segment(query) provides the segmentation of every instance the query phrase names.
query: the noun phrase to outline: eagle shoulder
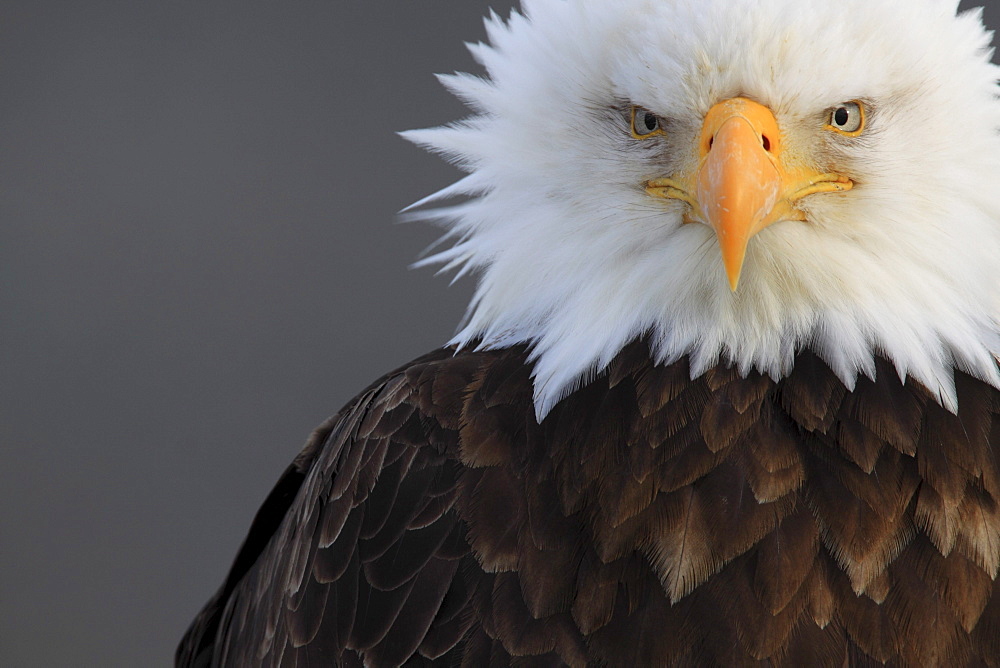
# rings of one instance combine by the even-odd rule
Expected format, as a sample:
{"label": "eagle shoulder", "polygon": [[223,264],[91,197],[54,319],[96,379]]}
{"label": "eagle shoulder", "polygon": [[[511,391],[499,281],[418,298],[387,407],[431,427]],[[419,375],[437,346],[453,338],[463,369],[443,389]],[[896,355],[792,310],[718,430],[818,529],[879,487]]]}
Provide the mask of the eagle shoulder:
{"label": "eagle shoulder", "polygon": [[177,650],[176,665],[280,665],[302,661],[348,660],[360,653],[378,665],[399,664],[417,651],[433,659],[449,651],[464,635],[469,622],[458,615],[469,596],[456,576],[460,559],[468,553],[464,527],[453,508],[457,494],[458,468],[455,459],[462,393],[483,361],[473,356],[457,356],[446,348],[425,356],[375,382],[316,430],[263,504],[223,586],[194,621]]}

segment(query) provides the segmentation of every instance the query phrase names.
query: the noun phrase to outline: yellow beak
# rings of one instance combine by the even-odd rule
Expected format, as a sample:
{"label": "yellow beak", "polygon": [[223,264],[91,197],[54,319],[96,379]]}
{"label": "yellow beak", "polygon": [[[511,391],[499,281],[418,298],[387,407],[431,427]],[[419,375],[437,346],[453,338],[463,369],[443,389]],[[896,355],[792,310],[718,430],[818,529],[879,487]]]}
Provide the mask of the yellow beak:
{"label": "yellow beak", "polygon": [[804,215],[793,206],[796,201],[807,195],[819,192],[843,192],[854,186],[850,180],[837,174],[822,173],[807,167],[789,169],[782,160],[782,139],[777,121],[769,108],[746,98],[733,98],[716,104],[706,115],[699,140],[700,161],[695,174],[652,180],[646,183],[646,191],[653,196],[683,200],[692,206],[692,219],[709,225],[716,233],[729,284],[733,292],[737,289],[750,239],[765,227],[780,220],[804,220]]}

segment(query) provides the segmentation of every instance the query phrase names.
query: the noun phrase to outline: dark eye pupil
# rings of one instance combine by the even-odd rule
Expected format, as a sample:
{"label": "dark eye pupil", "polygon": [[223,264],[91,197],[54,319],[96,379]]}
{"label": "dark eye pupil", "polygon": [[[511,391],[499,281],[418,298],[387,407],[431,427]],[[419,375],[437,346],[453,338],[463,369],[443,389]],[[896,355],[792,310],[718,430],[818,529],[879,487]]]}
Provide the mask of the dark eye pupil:
{"label": "dark eye pupil", "polygon": [[658,123],[656,117],[652,114],[646,111],[643,116],[643,124],[647,132],[651,132],[656,130]]}
{"label": "dark eye pupil", "polygon": [[834,121],[836,125],[841,126],[846,125],[849,119],[849,114],[848,110],[844,107],[839,107],[834,114]]}

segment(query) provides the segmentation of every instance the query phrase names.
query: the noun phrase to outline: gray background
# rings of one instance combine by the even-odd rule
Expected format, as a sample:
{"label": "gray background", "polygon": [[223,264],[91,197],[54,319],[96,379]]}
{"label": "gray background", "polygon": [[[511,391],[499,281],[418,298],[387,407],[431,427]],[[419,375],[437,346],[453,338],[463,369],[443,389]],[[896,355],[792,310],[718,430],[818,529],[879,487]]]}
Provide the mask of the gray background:
{"label": "gray background", "polygon": [[[469,280],[451,287],[431,271],[405,268],[439,233],[427,225],[394,225],[395,211],[455,179],[458,172],[393,135],[395,131],[447,122],[466,112],[436,84],[430,73],[476,69],[461,42],[484,37],[480,19],[489,4],[505,14],[511,3],[482,0],[397,0],[270,2],[7,2],[0,6],[0,503],[0,666],[166,666],[186,625],[222,579],[258,505],[313,427],[382,373],[442,343],[452,334],[471,291]],[[988,7],[987,23],[1000,26],[1000,0]]]}

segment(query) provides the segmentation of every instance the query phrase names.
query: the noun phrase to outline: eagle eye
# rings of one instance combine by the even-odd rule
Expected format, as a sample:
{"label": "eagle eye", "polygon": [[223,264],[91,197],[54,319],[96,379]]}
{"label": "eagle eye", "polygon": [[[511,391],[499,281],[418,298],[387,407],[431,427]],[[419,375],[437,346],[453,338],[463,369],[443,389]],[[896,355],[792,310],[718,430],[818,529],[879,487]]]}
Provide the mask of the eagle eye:
{"label": "eagle eye", "polygon": [[656,135],[663,134],[659,118],[651,112],[634,104],[631,108],[631,132],[633,137],[637,139],[645,139]]}
{"label": "eagle eye", "polygon": [[847,136],[859,136],[864,129],[865,123],[865,109],[860,101],[851,101],[836,106],[830,109],[826,128]]}

